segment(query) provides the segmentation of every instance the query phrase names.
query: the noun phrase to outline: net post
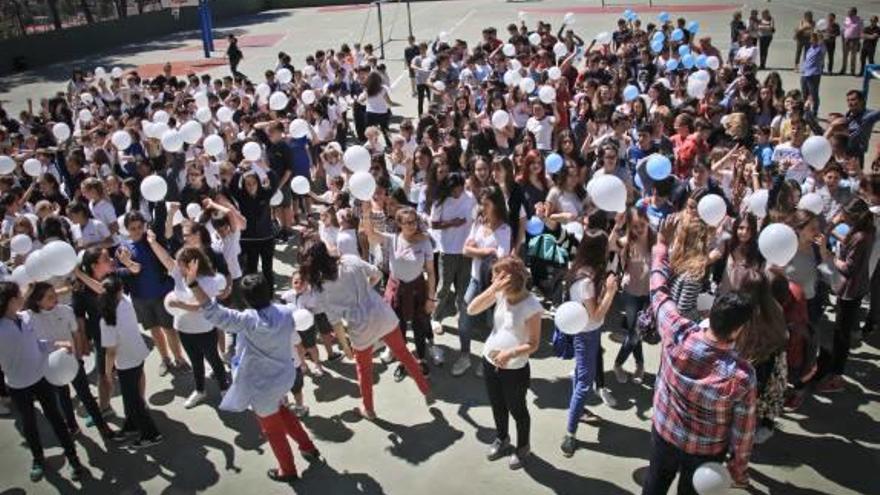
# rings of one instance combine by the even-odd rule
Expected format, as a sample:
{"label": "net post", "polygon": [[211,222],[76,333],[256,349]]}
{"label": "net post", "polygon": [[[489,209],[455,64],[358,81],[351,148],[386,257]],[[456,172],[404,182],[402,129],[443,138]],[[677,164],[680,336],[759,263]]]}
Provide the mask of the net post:
{"label": "net post", "polygon": [[381,0],[374,2],[377,8],[377,13],[379,26],[380,48],[380,58],[384,60],[385,58],[384,43],[384,32],[382,14],[381,4]]}
{"label": "net post", "polygon": [[409,37],[413,37],[413,29],[412,25],[411,8],[410,1],[406,0],[406,4],[407,14],[408,25]]}

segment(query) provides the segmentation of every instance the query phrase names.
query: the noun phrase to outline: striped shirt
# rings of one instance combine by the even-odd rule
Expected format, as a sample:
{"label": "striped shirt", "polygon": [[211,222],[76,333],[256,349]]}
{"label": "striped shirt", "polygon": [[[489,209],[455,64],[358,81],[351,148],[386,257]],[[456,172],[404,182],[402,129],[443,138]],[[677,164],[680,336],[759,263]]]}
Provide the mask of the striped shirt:
{"label": "striped shirt", "polygon": [[651,280],[651,300],[663,346],[661,366],[655,389],[653,421],[654,428],[666,440],[688,454],[701,455],[716,455],[727,451],[732,455],[728,467],[735,481],[744,483],[756,425],[756,381],[753,367],[727,346],[709,340],[697,323],[682,316],[671,299],[667,283],[670,275],[666,245],[658,244],[654,247]]}

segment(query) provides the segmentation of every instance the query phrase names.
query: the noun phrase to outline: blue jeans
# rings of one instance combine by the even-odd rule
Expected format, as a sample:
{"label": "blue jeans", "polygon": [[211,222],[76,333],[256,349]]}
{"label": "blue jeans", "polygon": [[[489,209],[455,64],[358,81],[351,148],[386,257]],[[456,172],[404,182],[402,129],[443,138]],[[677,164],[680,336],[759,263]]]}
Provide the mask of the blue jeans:
{"label": "blue jeans", "polygon": [[813,106],[812,111],[814,115],[819,116],[819,91],[821,76],[821,74],[817,75],[811,76],[801,76],[801,88],[805,102],[811,95],[813,102]]}
{"label": "blue jeans", "polygon": [[615,366],[622,366],[631,354],[634,356],[637,365],[643,365],[644,361],[642,346],[642,341],[637,333],[636,326],[639,311],[645,308],[649,303],[649,296],[635,296],[623,291],[623,298],[627,324],[627,334],[615,360]]}
{"label": "blue jeans", "polygon": [[483,290],[479,281],[475,279],[471,278],[466,289],[464,297],[464,309],[459,313],[458,328],[461,353],[466,354],[470,352],[470,344],[476,327],[484,323],[487,314],[491,314],[489,310],[478,315],[469,315],[466,309],[470,302],[478,296]]}
{"label": "blue jeans", "polygon": [[581,333],[573,336],[575,360],[575,372],[572,384],[572,392],[568,414],[567,431],[572,434],[576,432],[579,419],[582,414],[586,399],[593,386],[597,372],[597,365],[600,349],[601,328],[593,331]]}

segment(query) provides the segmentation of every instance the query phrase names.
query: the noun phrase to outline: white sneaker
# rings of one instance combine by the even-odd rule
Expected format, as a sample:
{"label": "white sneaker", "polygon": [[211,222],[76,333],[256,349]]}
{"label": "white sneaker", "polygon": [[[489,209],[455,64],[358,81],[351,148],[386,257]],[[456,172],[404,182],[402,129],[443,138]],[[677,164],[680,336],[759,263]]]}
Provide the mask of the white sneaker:
{"label": "white sneaker", "polygon": [[471,366],[471,360],[469,355],[463,354],[457,359],[453,365],[452,370],[452,375],[457,377],[463,375]]}
{"label": "white sneaker", "polygon": [[388,364],[393,363],[395,359],[390,348],[386,346],[385,348],[380,355],[380,359],[384,364]]}
{"label": "white sneaker", "polygon": [[289,409],[299,418],[307,417],[309,413],[309,408],[303,404],[302,406],[293,404]]}
{"label": "white sneaker", "polygon": [[443,348],[437,345],[432,345],[429,350],[430,357],[434,366],[443,366],[445,359],[444,352]]}
{"label": "white sneaker", "polygon": [[639,383],[643,382],[644,378],[644,366],[639,364],[637,364],[633,376],[635,381],[639,382]]}
{"label": "white sneaker", "polygon": [[620,384],[624,384],[627,382],[628,378],[627,372],[619,365],[614,365],[613,370],[616,379]]}
{"label": "white sneaker", "polygon": [[190,409],[205,401],[208,395],[205,392],[193,391],[191,395],[188,397],[184,403],[184,409]]}
{"label": "white sneaker", "polygon": [[612,408],[617,405],[617,401],[612,395],[610,390],[606,388],[601,388],[599,391],[600,398],[605,405]]}

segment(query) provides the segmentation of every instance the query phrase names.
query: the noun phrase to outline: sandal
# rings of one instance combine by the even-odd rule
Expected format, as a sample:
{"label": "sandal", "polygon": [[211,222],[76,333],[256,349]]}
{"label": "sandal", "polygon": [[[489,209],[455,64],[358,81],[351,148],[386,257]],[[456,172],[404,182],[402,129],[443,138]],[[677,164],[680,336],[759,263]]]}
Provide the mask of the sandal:
{"label": "sandal", "polygon": [[278,468],[272,468],[267,471],[267,476],[272,480],[278,482],[286,483],[290,483],[299,479],[298,475],[296,473],[285,475],[280,475]]}

